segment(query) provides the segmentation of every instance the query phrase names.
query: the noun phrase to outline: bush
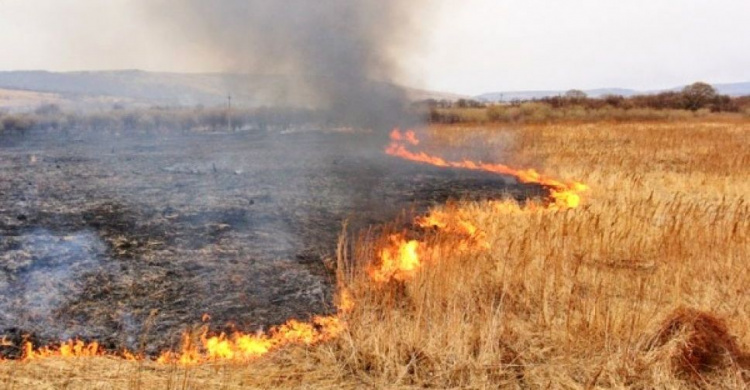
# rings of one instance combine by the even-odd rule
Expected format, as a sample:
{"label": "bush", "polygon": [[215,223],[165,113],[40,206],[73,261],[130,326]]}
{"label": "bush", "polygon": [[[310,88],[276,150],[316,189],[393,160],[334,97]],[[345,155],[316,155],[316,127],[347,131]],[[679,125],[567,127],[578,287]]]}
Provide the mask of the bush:
{"label": "bush", "polygon": [[29,116],[25,115],[9,115],[3,117],[1,123],[2,128],[7,131],[11,131],[22,132],[26,131],[30,129],[34,126],[34,123]]}

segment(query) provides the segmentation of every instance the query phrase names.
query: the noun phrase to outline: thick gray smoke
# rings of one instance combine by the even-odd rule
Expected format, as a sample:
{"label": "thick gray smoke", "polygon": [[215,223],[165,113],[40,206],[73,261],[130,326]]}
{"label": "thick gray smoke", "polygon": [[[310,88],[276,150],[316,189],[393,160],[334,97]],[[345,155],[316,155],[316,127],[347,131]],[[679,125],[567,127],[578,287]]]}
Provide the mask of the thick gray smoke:
{"label": "thick gray smoke", "polygon": [[415,11],[421,1],[379,0],[159,0],[154,7],[160,17],[176,24],[180,33],[212,50],[227,66],[227,70],[266,76],[283,76],[286,83],[292,80],[290,88],[275,84],[277,103],[306,106],[328,110],[336,121],[358,126],[377,127],[394,125],[403,118],[406,101],[404,91],[395,85],[401,75],[400,61],[416,43]]}

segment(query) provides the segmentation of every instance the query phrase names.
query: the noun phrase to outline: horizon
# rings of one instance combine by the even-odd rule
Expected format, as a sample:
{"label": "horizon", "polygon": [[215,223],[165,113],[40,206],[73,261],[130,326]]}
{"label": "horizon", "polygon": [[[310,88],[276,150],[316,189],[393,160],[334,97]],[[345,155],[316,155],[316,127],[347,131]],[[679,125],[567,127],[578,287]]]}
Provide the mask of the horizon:
{"label": "horizon", "polygon": [[[475,94],[466,94],[459,92],[447,90],[436,90],[402,85],[402,87],[421,91],[454,95],[475,98],[485,95],[501,93],[528,93],[561,92],[572,90],[592,91],[601,90],[623,90],[632,91],[638,93],[655,93],[677,89],[687,86],[696,82],[704,82],[713,86],[722,85],[729,85],[750,83],[750,79],[744,80],[724,81],[716,82],[709,80],[695,80],[676,85],[644,88],[646,89],[641,89],[619,86],[602,86],[587,88],[579,88],[575,87],[565,88],[516,89],[508,90],[498,90],[486,91]],[[156,71],[136,68],[124,69],[93,69],[75,70],[57,71],[46,69],[16,69],[4,70],[0,69],[0,73],[29,72],[41,72],[55,74],[109,73],[144,72],[142,73],[177,75],[191,75],[195,76],[206,75],[210,76],[233,75],[261,76],[265,77],[278,76],[284,77],[286,75],[236,72],[206,71],[204,72],[200,71],[190,72]]]}

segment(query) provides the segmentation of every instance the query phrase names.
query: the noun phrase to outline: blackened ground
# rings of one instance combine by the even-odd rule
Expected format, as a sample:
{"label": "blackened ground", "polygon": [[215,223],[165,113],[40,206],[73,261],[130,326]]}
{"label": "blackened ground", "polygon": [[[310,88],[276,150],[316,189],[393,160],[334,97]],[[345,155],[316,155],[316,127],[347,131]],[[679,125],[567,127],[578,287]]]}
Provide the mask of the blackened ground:
{"label": "blackened ground", "polygon": [[[107,348],[141,350],[149,354],[177,345],[181,331],[200,323],[203,313],[210,313],[212,328],[254,331],[294,318],[307,319],[310,315],[332,312],[332,278],[321,260],[331,255],[344,218],[354,230],[389,221],[403,209],[422,210],[451,198],[539,197],[544,189],[518,185],[500,176],[443,169],[407,162],[382,154],[382,144],[368,135],[335,132],[309,131],[296,133],[258,132],[227,134],[92,135],[47,133],[0,139],[0,337],[5,335],[16,344],[27,336],[40,344],[75,337],[100,340]],[[18,347],[0,347],[0,355],[17,356]]]}

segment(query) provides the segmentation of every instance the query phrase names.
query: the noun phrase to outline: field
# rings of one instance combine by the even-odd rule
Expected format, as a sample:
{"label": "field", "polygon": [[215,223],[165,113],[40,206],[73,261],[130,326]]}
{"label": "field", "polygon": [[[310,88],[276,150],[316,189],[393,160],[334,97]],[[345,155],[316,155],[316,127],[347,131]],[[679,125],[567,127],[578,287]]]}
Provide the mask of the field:
{"label": "field", "polygon": [[29,91],[13,90],[0,88],[0,109],[5,110],[9,110],[44,104],[61,104],[62,98],[55,94]]}
{"label": "field", "polygon": [[[359,134],[308,132],[297,133],[255,132],[193,134],[151,134],[135,132],[126,135],[43,131],[6,139],[0,151],[0,264],[0,336],[19,346],[25,338],[40,346],[75,337],[97,341],[110,350],[128,349],[150,355],[179,346],[181,333],[194,324],[202,325],[202,314],[211,315],[211,326],[253,331],[279,324],[291,318],[306,320],[312,315],[332,312],[333,275],[330,271],[342,222],[346,218],[352,230],[388,222],[408,207],[423,211],[452,197],[489,197],[501,192],[523,194],[524,186],[506,185],[502,177],[478,173],[472,175],[394,160],[368,145],[378,141]],[[0,357],[18,357],[21,349],[0,346]]]}
{"label": "field", "polygon": [[[353,301],[353,307],[338,314],[346,328],[334,339],[312,345],[283,347],[249,363],[210,363],[196,366],[164,365],[144,361],[130,362],[110,357],[63,359],[0,363],[0,388],[136,389],[333,388],[389,387],[486,388],[744,388],[750,380],[750,207],[750,122],[744,119],[703,117],[669,122],[592,123],[582,124],[435,126],[423,133],[434,153],[484,150],[474,158],[536,168],[552,177],[580,180],[590,187],[576,209],[552,210],[531,202],[520,208],[493,200],[468,200],[433,206],[431,214],[459,215],[480,230],[468,238],[439,228],[420,232],[422,265],[408,278],[375,283],[368,272],[390,235],[402,232],[409,221],[396,221],[382,229],[341,235],[338,248],[338,289]],[[335,218],[357,209],[356,205],[330,218]]]}

